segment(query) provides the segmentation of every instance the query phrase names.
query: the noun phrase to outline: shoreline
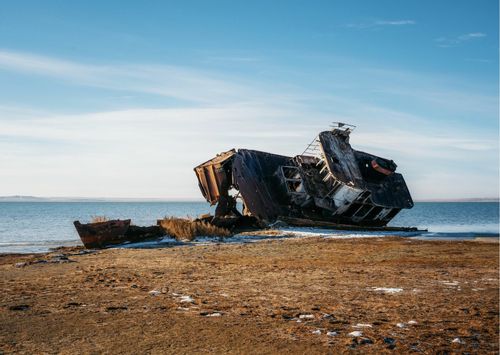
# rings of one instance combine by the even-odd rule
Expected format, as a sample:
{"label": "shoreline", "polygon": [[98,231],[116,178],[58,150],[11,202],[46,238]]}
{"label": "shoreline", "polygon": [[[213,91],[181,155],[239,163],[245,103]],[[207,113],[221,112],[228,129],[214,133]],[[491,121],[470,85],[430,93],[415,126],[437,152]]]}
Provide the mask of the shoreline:
{"label": "shoreline", "polygon": [[98,352],[108,348],[118,352],[153,352],[274,353],[286,351],[293,353],[345,352],[354,349],[367,352],[399,351],[498,352],[498,245],[479,241],[428,241],[397,237],[353,238],[308,238],[269,239],[256,243],[235,243],[203,244],[188,248],[167,247],[147,249],[121,248],[87,251],[81,247],[63,248],[44,254],[0,256],[0,350],[4,352]]}
{"label": "shoreline", "polygon": [[[148,248],[162,247],[165,243],[174,246],[182,246],[186,244],[193,245],[197,245],[201,243],[241,243],[271,240],[279,238],[293,239],[317,237],[331,239],[374,238],[382,237],[384,238],[397,237],[420,240],[465,241],[472,241],[496,243],[500,242],[500,233],[484,233],[454,232],[450,233],[438,232],[392,232],[354,231],[334,230],[310,227],[288,227],[280,229],[266,229],[258,231],[240,233],[221,241],[218,237],[199,237],[195,240],[187,243],[180,241],[176,241],[167,236],[157,241],[147,241],[134,244],[120,244],[106,248],[133,248],[135,244],[137,248],[144,244]],[[49,253],[53,250],[66,247],[70,248],[83,246],[80,240],[76,240],[61,241],[61,245],[56,241],[50,243],[50,246],[40,251],[3,251],[4,246],[0,246],[0,256],[12,254],[42,254]],[[44,244],[33,244],[31,247],[37,246],[42,248]],[[16,242],[11,242],[10,246],[16,246]],[[26,246],[26,241],[21,244]]]}

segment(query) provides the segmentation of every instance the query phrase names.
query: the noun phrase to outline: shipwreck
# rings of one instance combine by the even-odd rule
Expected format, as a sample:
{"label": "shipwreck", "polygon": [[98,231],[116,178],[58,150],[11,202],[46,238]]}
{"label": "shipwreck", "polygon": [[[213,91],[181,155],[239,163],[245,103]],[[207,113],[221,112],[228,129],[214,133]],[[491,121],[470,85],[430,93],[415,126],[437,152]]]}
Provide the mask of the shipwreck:
{"label": "shipwreck", "polygon": [[308,226],[352,230],[417,231],[414,227],[388,227],[387,225],[401,210],[414,207],[412,199],[402,175],[396,172],[397,165],[391,160],[353,149],[348,141],[355,126],[336,122],[331,130],[320,132],[302,154],[292,157],[245,149],[234,149],[224,152],[194,168],[202,194],[211,205],[216,205],[214,216],[207,214],[194,220],[174,218],[159,219],[156,226],[142,227],[132,225],[130,220],[113,220],[83,224],[75,220],[74,225],[83,243],[86,248],[101,248],[126,243],[132,243],[163,238],[166,234],[171,237],[206,235],[229,236],[243,231],[270,227],[279,222],[294,226]]}
{"label": "shipwreck", "polygon": [[[289,225],[337,227],[344,229],[378,229],[391,230],[387,225],[402,209],[413,208],[413,201],[403,176],[396,172],[397,165],[391,160],[353,149],[349,142],[350,135],[356,126],[337,122],[327,131],[320,132],[301,154],[293,157],[246,149],[234,149],[224,152],[194,168],[202,195],[212,205],[216,205],[215,216],[205,217],[213,223],[226,226],[244,220],[260,226],[267,226],[281,220]],[[391,228],[399,230],[413,230],[413,228]]]}

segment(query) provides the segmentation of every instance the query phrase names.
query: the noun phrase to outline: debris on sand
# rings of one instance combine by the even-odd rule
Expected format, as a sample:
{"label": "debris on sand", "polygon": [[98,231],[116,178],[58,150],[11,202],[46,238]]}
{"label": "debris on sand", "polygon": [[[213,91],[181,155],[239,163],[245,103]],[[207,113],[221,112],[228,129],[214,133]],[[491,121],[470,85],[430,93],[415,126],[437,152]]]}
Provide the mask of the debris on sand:
{"label": "debris on sand", "polygon": [[10,305],[9,310],[14,311],[23,311],[28,310],[30,309],[30,305],[24,304],[21,304],[17,305],[11,306]]}
{"label": "debris on sand", "polygon": [[17,268],[22,268],[30,265],[41,264],[52,264],[71,263],[76,262],[75,260],[71,259],[69,259],[67,255],[63,254],[47,254],[47,256],[43,256],[40,258],[35,259],[24,262],[19,262],[14,265]]}
{"label": "debris on sand", "polygon": [[299,314],[299,319],[313,319],[315,318],[314,315],[310,314],[301,314],[300,316]]}

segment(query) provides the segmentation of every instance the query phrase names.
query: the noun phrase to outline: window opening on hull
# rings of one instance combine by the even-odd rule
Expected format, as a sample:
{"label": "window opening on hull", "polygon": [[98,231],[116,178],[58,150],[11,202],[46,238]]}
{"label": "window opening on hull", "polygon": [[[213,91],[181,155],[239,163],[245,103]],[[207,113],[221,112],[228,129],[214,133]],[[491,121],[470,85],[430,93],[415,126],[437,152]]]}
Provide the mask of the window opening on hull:
{"label": "window opening on hull", "polygon": [[305,194],[302,178],[300,172],[298,168],[294,166],[281,166],[281,170],[285,183],[288,192],[291,193]]}

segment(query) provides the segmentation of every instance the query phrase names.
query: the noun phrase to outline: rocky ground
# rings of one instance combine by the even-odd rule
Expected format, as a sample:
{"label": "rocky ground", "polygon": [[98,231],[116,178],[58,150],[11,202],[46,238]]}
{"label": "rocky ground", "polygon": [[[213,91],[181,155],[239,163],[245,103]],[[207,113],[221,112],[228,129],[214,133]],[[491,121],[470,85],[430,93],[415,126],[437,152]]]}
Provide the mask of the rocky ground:
{"label": "rocky ground", "polygon": [[423,241],[398,238],[328,239],[304,238],[244,244],[170,247],[159,249],[110,249],[86,254],[80,249],[64,249],[45,255],[7,255],[0,258],[0,353],[260,353],[417,352],[498,353],[499,305],[498,243]]}

